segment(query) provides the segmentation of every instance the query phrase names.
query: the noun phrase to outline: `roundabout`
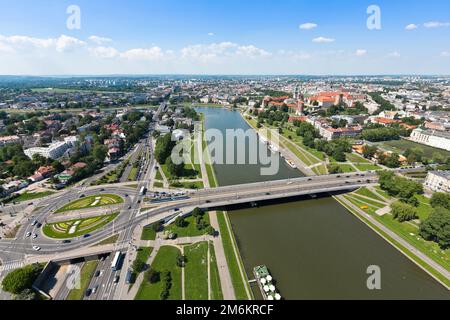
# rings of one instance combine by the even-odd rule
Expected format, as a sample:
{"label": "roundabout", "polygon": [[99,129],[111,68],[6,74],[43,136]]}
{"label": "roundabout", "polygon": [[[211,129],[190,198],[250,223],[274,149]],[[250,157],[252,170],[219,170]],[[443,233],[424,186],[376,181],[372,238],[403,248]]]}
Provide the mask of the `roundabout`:
{"label": "roundabout", "polygon": [[61,213],[69,211],[96,208],[120,204],[124,203],[124,199],[120,196],[115,194],[97,194],[81,198],[72,202],[71,202],[56,210],[55,213]]}
{"label": "roundabout", "polygon": [[93,217],[82,219],[77,219],[54,223],[50,223],[45,225],[42,230],[43,234],[49,238],[56,239],[69,239],[87,235],[89,233],[102,228],[117,218],[119,214],[118,212],[115,213],[101,216]]}

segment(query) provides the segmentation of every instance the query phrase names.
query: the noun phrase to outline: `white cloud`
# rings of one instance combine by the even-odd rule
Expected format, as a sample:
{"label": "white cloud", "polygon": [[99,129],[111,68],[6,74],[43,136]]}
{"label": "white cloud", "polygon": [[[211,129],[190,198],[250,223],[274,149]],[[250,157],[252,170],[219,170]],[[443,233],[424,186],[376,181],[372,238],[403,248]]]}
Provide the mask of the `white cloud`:
{"label": "white cloud", "polygon": [[26,36],[18,35],[8,36],[8,37],[0,35],[0,41],[8,44],[12,47],[18,49],[26,49],[30,47],[41,49],[46,49],[53,48],[59,52],[69,51],[79,47],[85,46],[87,44],[85,42],[76,38],[64,35],[57,38],[37,38]]}
{"label": "white cloud", "polygon": [[271,56],[272,54],[263,49],[257,47],[253,45],[241,45],[231,42],[222,42],[220,43],[204,44],[192,45],[182,48],[180,52],[182,57],[186,59],[192,59],[202,61],[210,61],[214,59],[231,58],[239,56],[239,57],[254,58],[262,58]]}
{"label": "white cloud", "polygon": [[287,50],[289,51],[283,50],[279,50],[277,53],[279,57],[280,55],[283,59],[287,58],[292,60],[295,61],[307,60],[312,58],[312,55],[306,52],[302,51],[297,51]]}
{"label": "white cloud", "polygon": [[304,30],[310,30],[314,29],[318,27],[318,25],[314,23],[304,23],[299,26],[299,29]]}
{"label": "white cloud", "polygon": [[164,57],[164,53],[162,49],[160,47],[154,46],[155,47],[147,48],[141,48],[133,49],[123,52],[120,56],[127,59],[132,60],[155,60],[160,59]]}
{"label": "white cloud", "polygon": [[393,58],[397,58],[401,57],[401,55],[398,51],[394,51],[394,52],[389,53],[388,56]]}
{"label": "white cloud", "polygon": [[105,59],[109,59],[114,58],[120,56],[120,52],[116,49],[112,47],[108,47],[98,46],[100,47],[90,48],[89,47],[89,52],[90,52],[92,56],[99,58]]}
{"label": "white cloud", "polygon": [[361,56],[365,56],[367,54],[367,50],[363,49],[357,49],[355,53],[355,55],[361,57]]}
{"label": "white cloud", "polygon": [[417,29],[419,27],[415,24],[408,24],[405,28],[405,30],[409,30],[408,31]]}
{"label": "white cloud", "polygon": [[0,42],[0,53],[13,53],[16,51],[13,48],[8,45],[4,44],[5,43]]}
{"label": "white cloud", "polygon": [[441,52],[440,56],[443,57],[450,57],[450,52],[446,51],[442,52]]}
{"label": "white cloud", "polygon": [[92,43],[93,42],[98,45],[101,45],[112,42],[112,39],[105,37],[104,37],[99,36],[93,35],[89,37],[89,39]]}
{"label": "white cloud", "polygon": [[323,37],[316,37],[318,38],[314,38],[312,41],[316,43],[330,43],[335,42],[335,39]]}
{"label": "white cloud", "polygon": [[241,55],[247,57],[253,58],[260,57],[268,57],[272,54],[262,49],[256,47],[252,45],[248,45],[250,46],[239,46],[236,51],[236,54]]}
{"label": "white cloud", "polygon": [[85,42],[73,37],[68,36],[64,35],[61,35],[56,41],[56,51],[61,52],[70,51],[79,47],[85,46],[86,44]]}
{"label": "white cloud", "polygon": [[432,22],[428,22],[424,23],[424,27],[429,28],[435,28],[446,27],[450,27],[450,22],[446,22],[430,21]]}
{"label": "white cloud", "polygon": [[212,32],[208,33],[208,36],[212,36],[216,35]]}

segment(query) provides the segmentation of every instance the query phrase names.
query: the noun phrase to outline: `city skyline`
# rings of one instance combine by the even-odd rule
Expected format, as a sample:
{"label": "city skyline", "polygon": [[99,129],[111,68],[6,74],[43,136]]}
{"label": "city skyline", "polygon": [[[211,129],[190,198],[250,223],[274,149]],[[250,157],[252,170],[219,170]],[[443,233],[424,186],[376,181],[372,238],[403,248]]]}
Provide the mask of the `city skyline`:
{"label": "city skyline", "polygon": [[[432,4],[419,1],[411,1],[406,8],[401,2],[383,1],[343,1],[336,3],[301,1],[286,1],[281,4],[274,1],[250,1],[243,4],[233,0],[222,3],[207,1],[192,1],[186,2],[172,1],[129,2],[125,5],[118,2],[104,1],[72,3],[68,1],[14,2],[0,1],[0,75],[107,75],[130,74],[258,75],[413,75],[417,74],[438,75],[450,74],[450,49],[445,41],[450,31],[450,20],[445,16],[450,6],[447,1],[433,1]],[[375,16],[379,21],[379,27],[371,30],[366,23]],[[73,21],[74,14],[79,20],[79,27],[68,28],[68,22]],[[76,5],[81,11],[78,17],[70,5]],[[373,9],[374,4],[381,11],[379,16]]]}

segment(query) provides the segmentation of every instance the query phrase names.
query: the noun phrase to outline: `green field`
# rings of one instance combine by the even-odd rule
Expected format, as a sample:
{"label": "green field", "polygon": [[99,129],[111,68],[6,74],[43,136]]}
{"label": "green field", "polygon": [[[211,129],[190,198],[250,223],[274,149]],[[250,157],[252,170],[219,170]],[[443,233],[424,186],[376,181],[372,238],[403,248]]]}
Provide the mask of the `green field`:
{"label": "green field", "polygon": [[[139,249],[138,247],[137,254],[135,260],[135,261],[139,261],[144,263],[145,264],[146,264],[153,250],[153,248],[149,247],[140,247]],[[131,279],[131,283],[134,283],[138,274],[134,271],[132,273]]]}
{"label": "green field", "polygon": [[43,228],[43,232],[47,237],[57,239],[64,239],[75,238],[89,233],[101,228],[105,226],[111,222],[116,219],[119,213],[113,213],[113,214],[89,218],[83,219],[76,219],[62,222],[46,224]]}
{"label": "green field", "polygon": [[247,294],[244,281],[241,275],[240,268],[242,264],[239,259],[236,255],[234,249],[235,244],[229,231],[226,221],[225,213],[218,211],[217,216],[225,254],[236,297],[237,300],[249,300]]}
{"label": "green field", "polygon": [[100,195],[95,195],[82,198],[65,205],[54,213],[61,213],[63,212],[77,210],[89,208],[93,208],[112,205],[119,204],[124,202],[123,198],[117,195],[111,194],[98,194]]}
{"label": "green field", "polygon": [[[420,238],[413,233],[408,235],[402,230],[395,227],[399,226],[389,225],[389,221],[393,220],[391,215],[386,215],[383,217],[376,218],[383,223],[393,231],[401,236],[407,241],[429,256],[431,258],[438,263],[442,265],[448,270],[450,269],[449,260],[450,250],[442,251],[436,243],[420,240]],[[436,271],[423,261],[387,234],[372,223],[369,220],[358,214],[351,208],[338,199],[337,200],[353,214],[379,233],[383,237],[418,264],[428,271],[448,286],[450,285],[450,281],[445,277]],[[412,226],[408,224],[396,222],[396,224],[399,224],[403,226]],[[423,246],[425,242],[427,246]],[[428,246],[432,248],[425,248]],[[447,255],[447,258],[443,255]]]}
{"label": "green field", "polygon": [[221,288],[221,284],[217,262],[215,254],[214,246],[212,242],[209,243],[210,253],[210,264],[211,280],[210,278],[211,286],[211,299],[214,300],[223,300],[223,294]]}
{"label": "green field", "polygon": [[355,165],[358,169],[359,170],[364,172],[367,171],[372,171],[381,170],[381,167],[378,166],[373,164],[355,164]]}
{"label": "green field", "polygon": [[[450,249],[443,250],[434,242],[425,240],[419,236],[419,226],[412,222],[400,222],[393,218],[392,214],[386,214],[381,217],[375,214],[375,211],[382,206],[376,202],[358,197],[354,194],[350,194],[343,196],[355,205],[359,207],[366,205],[370,208],[364,211],[370,214],[376,219],[433,260],[441,265],[448,270],[450,270]],[[420,219],[423,220],[428,217],[432,209],[429,203],[429,199],[421,195],[416,195],[416,197],[419,201],[418,214]],[[356,192],[362,194],[376,200],[380,200],[380,198],[368,190],[361,189]],[[425,266],[428,270],[432,270],[429,266]],[[376,188],[379,193],[382,193],[379,188]],[[425,265],[423,261],[419,264]],[[448,284],[449,281],[442,280]],[[437,274],[433,270],[432,274]],[[418,257],[413,259],[417,261]]]}
{"label": "green field", "polygon": [[[195,218],[192,216],[188,216],[190,217],[185,218],[185,222],[186,226],[182,228],[178,227],[174,223],[166,227],[165,230],[169,231],[176,234],[178,238],[187,237],[192,237],[201,236],[206,234],[205,230],[198,230],[196,225]],[[203,218],[204,221],[209,224],[210,223],[208,214],[205,214]]]}
{"label": "green field", "polygon": [[354,193],[368,197],[376,200],[384,202],[384,199],[381,198],[371,191],[369,189],[365,188],[361,188],[355,192]]}
{"label": "green field", "polygon": [[161,170],[157,170],[155,178],[155,180],[163,181],[163,177],[160,171]]}
{"label": "green field", "polygon": [[184,253],[187,259],[187,262],[185,266],[185,296],[187,300],[208,300],[208,261],[207,257],[208,249],[208,242],[201,242],[184,248]]}
{"label": "green field", "polygon": [[41,198],[46,197],[55,193],[56,192],[49,191],[45,191],[47,192],[29,193],[27,192],[23,193],[19,196],[11,200],[11,201],[18,202],[28,201],[30,200],[37,199]]}
{"label": "green field", "polygon": [[127,179],[129,181],[135,181],[138,173],[139,168],[133,166],[132,169],[131,169]]}
{"label": "green field", "polygon": [[[162,272],[167,271],[171,272],[172,284],[170,291],[169,300],[181,300],[182,296],[181,290],[182,286],[181,281],[181,269],[176,266],[176,262],[177,256],[181,253],[176,247],[162,246],[156,256],[151,268],[157,271]],[[135,298],[135,300],[160,300],[160,295],[163,288],[163,282],[161,281],[153,284],[148,281],[147,275],[146,274]]]}
{"label": "green field", "polygon": [[438,153],[445,158],[450,158],[450,152],[445,150],[439,149],[413,142],[408,140],[403,139],[401,140],[388,141],[377,144],[386,149],[402,154],[408,149],[417,148],[423,150],[424,156],[430,159],[433,157],[433,153]]}
{"label": "green field", "polygon": [[89,261],[84,264],[81,270],[80,275],[80,289],[72,289],[69,293],[67,299],[68,300],[82,300],[84,296],[85,292],[88,288],[90,282],[93,276],[98,264],[98,261]]}
{"label": "green field", "polygon": [[153,188],[162,188],[160,189],[164,188],[164,184],[161,182],[154,182],[153,186],[155,187]]}
{"label": "green field", "polygon": [[156,238],[156,233],[153,228],[153,225],[148,225],[143,228],[141,236],[141,240],[145,240],[146,241],[151,240],[155,240]]}

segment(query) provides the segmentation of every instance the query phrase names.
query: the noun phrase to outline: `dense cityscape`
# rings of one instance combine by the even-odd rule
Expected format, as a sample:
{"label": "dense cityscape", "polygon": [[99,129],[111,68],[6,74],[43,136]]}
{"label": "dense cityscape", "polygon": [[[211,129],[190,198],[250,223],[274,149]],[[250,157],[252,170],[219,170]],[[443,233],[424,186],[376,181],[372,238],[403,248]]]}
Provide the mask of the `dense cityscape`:
{"label": "dense cityscape", "polygon": [[[100,0],[13,2],[0,0],[0,306],[26,301],[44,306],[62,306],[67,313],[69,302],[82,301],[78,312],[118,310],[119,305],[105,308],[98,302],[127,301],[125,307],[142,305],[144,314],[158,310],[165,316],[210,318],[216,316],[276,316],[293,307],[298,314],[309,301],[386,301],[450,300],[450,67],[448,1],[386,1],[371,5],[363,0],[331,2],[315,1],[163,0],[115,2]],[[328,308],[313,307],[316,315],[323,309],[348,308],[340,303]]]}
{"label": "dense cityscape", "polygon": [[[4,295],[20,299],[165,299],[170,297],[180,299],[281,299],[283,291],[267,286],[262,277],[261,292],[247,280],[262,274],[273,277],[264,265],[250,273],[238,250],[226,211],[227,205],[259,206],[272,199],[298,201],[305,198],[332,197],[371,228],[384,230],[386,239],[396,239],[402,246],[401,252],[412,249],[426,266],[419,265],[443,287],[448,285],[447,270],[449,239],[446,231],[450,217],[450,112],[450,77],[299,77],[285,76],[248,77],[167,77],[113,78],[30,79],[26,77],[10,82],[6,77],[1,91],[1,191],[3,203],[0,234]],[[284,159],[282,166],[299,185],[317,180],[320,185],[331,184],[323,191],[305,186],[292,195],[295,188],[289,183],[281,195],[260,189],[261,198],[241,181],[236,187],[243,196],[216,199],[214,189],[220,188],[220,168],[208,159],[208,117],[213,117],[215,112],[237,113],[266,149]],[[68,270],[77,265],[88,279],[80,289],[66,289]],[[170,156],[176,145],[187,143],[191,159],[176,164]],[[172,256],[174,260],[167,268],[184,268],[186,283],[179,283],[180,270],[157,270],[158,264]],[[205,129],[199,144],[196,138],[199,127]],[[206,266],[200,262],[212,255],[216,257]],[[189,281],[211,283],[198,288]],[[266,180],[281,183],[280,176],[276,175]],[[155,284],[172,282],[169,290]],[[45,278],[59,279],[49,287]],[[220,197],[225,197],[230,187],[223,187]],[[182,252],[165,245],[183,246]],[[199,162],[191,161],[195,155],[201,155]],[[48,260],[56,252],[58,259]],[[90,259],[100,257],[99,263]],[[203,267],[205,272],[196,274]]]}

